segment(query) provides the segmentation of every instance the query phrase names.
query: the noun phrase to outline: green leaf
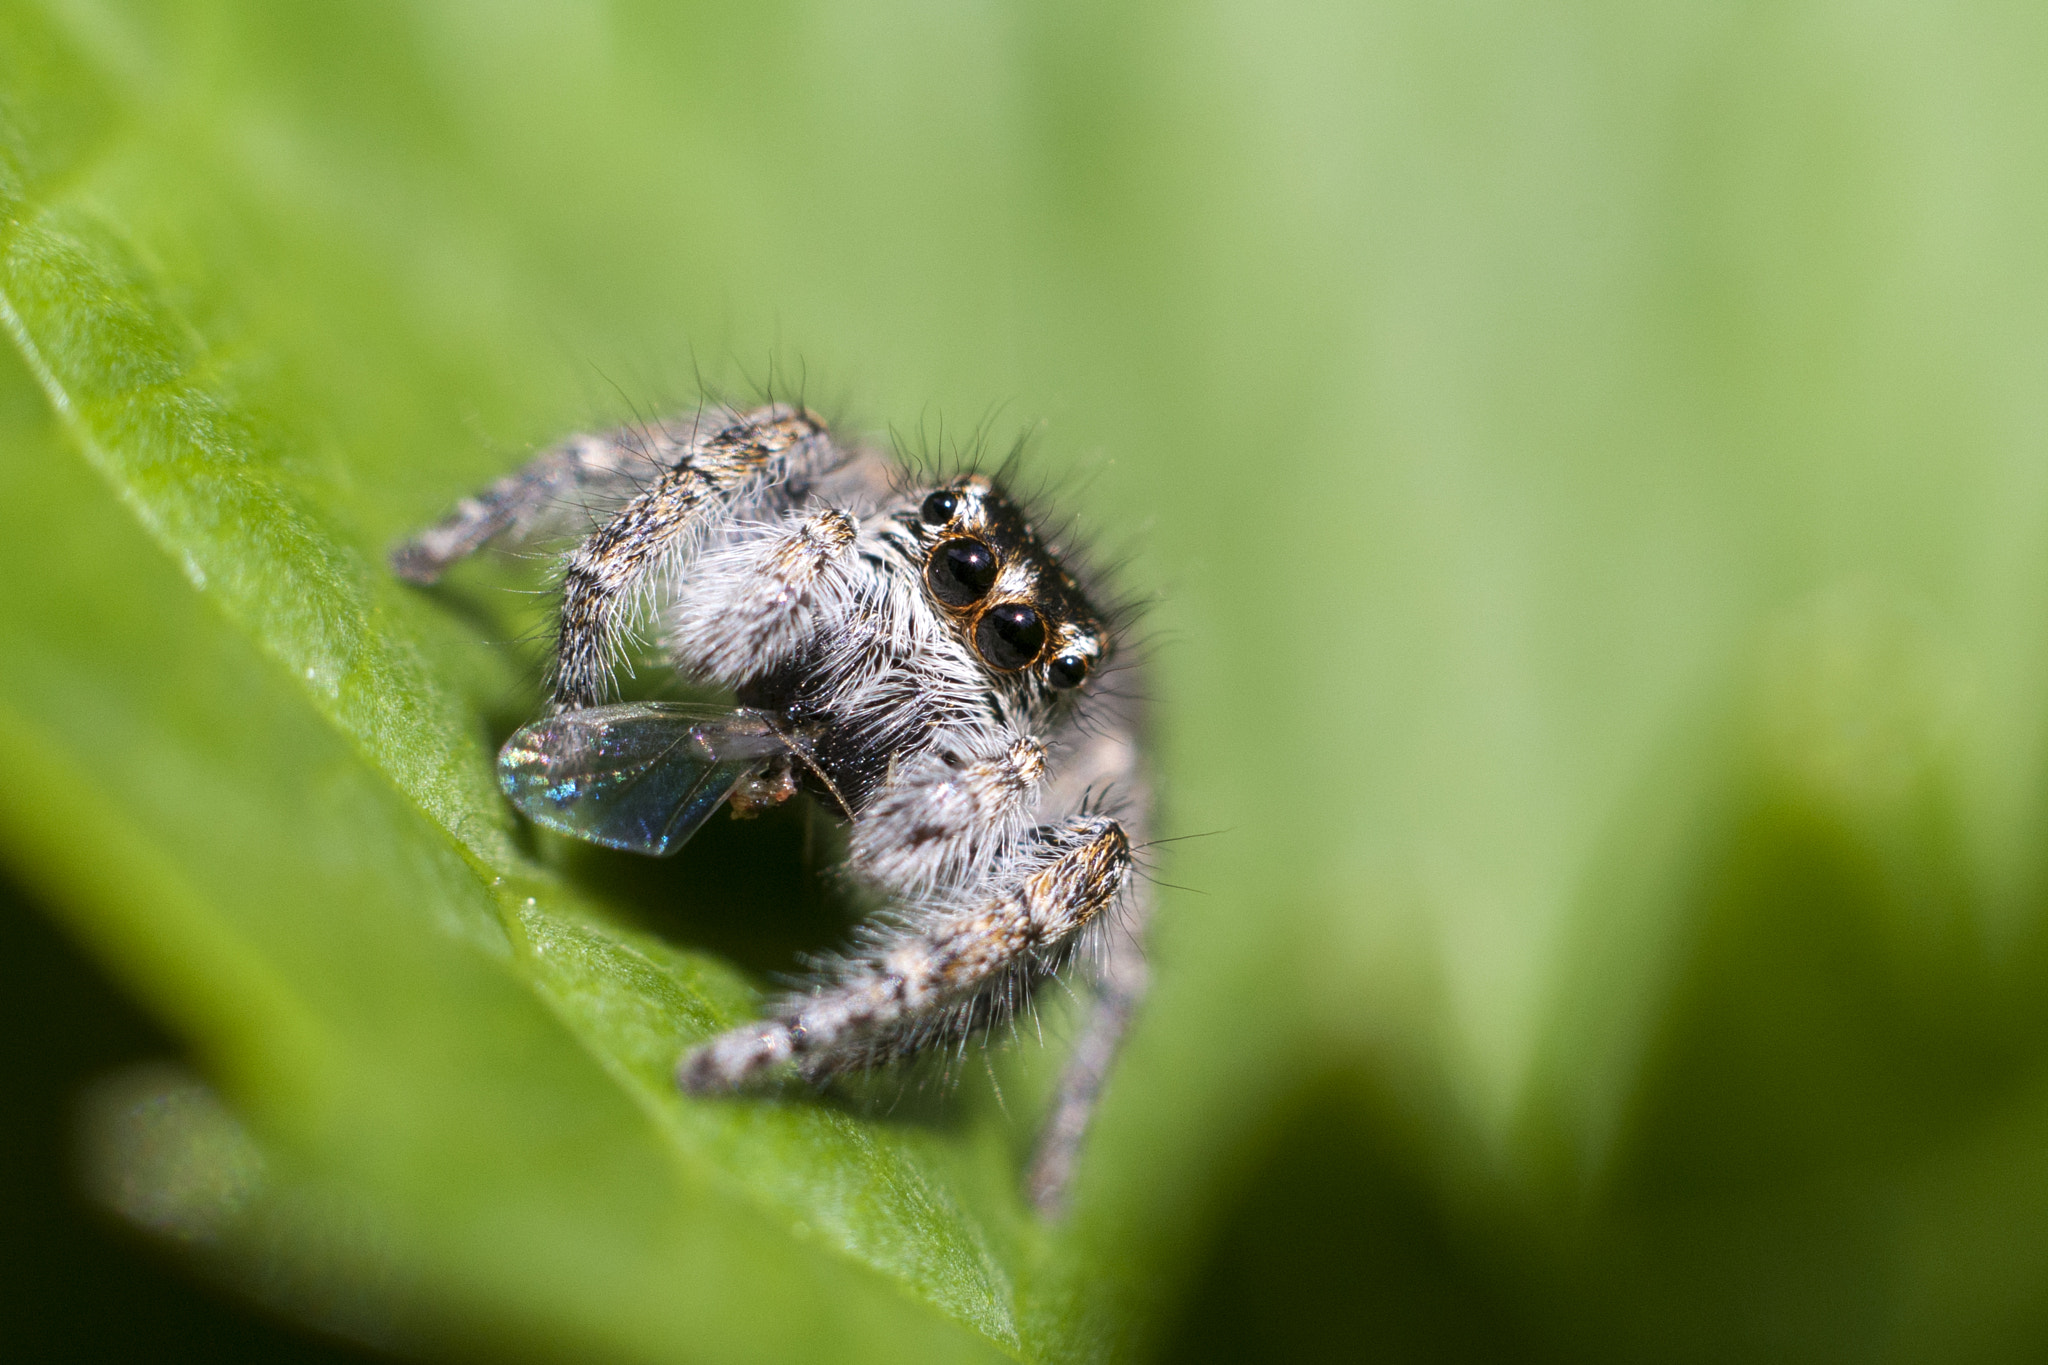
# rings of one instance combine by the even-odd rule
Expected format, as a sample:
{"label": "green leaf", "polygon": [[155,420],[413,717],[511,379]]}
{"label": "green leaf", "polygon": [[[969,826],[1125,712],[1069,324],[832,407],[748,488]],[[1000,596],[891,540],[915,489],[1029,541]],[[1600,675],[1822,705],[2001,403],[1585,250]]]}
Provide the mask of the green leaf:
{"label": "green leaf", "polygon": [[[754,997],[730,970],[602,920],[512,846],[475,723],[426,662],[417,607],[348,536],[254,382],[167,300],[164,282],[94,198],[128,171],[125,148],[81,135],[72,162],[13,162],[0,308],[22,360],[8,365],[9,571],[37,589],[9,599],[5,730],[33,799],[10,804],[10,831],[84,907],[85,927],[200,1044],[273,1153],[280,1175],[251,1220],[279,1219],[281,1239],[320,1244],[346,1275],[396,1276],[411,1294],[446,1294],[502,1332],[529,1330],[567,1351],[584,1337],[638,1356],[752,1354],[818,1340],[860,1321],[851,1350],[1045,1353],[1019,1323],[1012,1234],[998,1260],[988,1215],[969,1217],[945,1176],[958,1144],[807,1105],[683,1105],[668,1077],[683,1043],[744,1017]],[[18,125],[34,128],[33,76],[73,90],[92,74],[70,67],[49,29],[17,15]],[[762,1298],[805,1301],[760,1322]]]}
{"label": "green leaf", "polygon": [[[161,1216],[252,1292],[355,1334],[417,1348],[648,1359],[888,1358],[1329,1355],[1321,1327],[1411,1354],[2027,1358],[2045,1336],[2033,1270],[2048,1242],[2048,898],[2040,849],[2048,720],[2048,288],[2044,26],[2036,7],[1366,6],[302,6],[10,0],[0,15],[0,630],[0,851],[183,1038],[226,1109],[171,1085],[182,1139],[112,1115],[113,1135],[169,1144]],[[1169,589],[1148,628],[1166,834],[1222,832],[1161,849],[1163,889],[1155,994],[1108,1100],[1068,1224],[1038,1227],[1014,1186],[1068,1015],[950,1092],[867,1109],[803,1097],[686,1103],[666,1079],[681,1047],[754,1008],[763,979],[844,930],[803,872],[797,823],[715,828],[662,869],[533,841],[494,794],[487,756],[535,698],[536,565],[472,566],[435,594],[400,589],[380,567],[388,543],[562,433],[657,412],[771,367],[854,431],[894,426],[914,448],[1049,419],[1039,453],[1115,550],[1140,526],[1132,586]]]}

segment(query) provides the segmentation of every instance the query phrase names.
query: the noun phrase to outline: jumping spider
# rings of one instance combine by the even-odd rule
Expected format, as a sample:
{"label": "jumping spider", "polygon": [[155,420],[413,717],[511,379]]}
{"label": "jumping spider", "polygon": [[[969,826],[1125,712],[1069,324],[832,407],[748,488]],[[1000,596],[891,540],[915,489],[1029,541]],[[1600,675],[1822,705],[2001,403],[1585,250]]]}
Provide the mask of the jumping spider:
{"label": "jumping spider", "polygon": [[[850,824],[844,877],[887,907],[766,1019],[714,1037],[680,1059],[677,1082],[689,1093],[726,1092],[784,1070],[819,1080],[969,1037],[1007,1019],[1086,944],[1098,984],[1092,1011],[1059,1086],[1028,1180],[1034,1201],[1055,1209],[1146,973],[1138,945],[1148,906],[1131,858],[1148,806],[1133,701],[1099,684],[1115,646],[1113,624],[998,481],[972,473],[920,486],[875,450],[838,444],[813,414],[777,404],[748,412],[712,407],[665,426],[572,437],[393,551],[395,572],[423,585],[483,546],[593,526],[564,561],[549,714],[514,734],[498,756],[501,784],[513,803],[538,825],[612,847],[670,855],[723,803],[745,815],[806,792]],[[624,645],[648,624],[688,682],[729,691],[738,709],[608,700]]]}

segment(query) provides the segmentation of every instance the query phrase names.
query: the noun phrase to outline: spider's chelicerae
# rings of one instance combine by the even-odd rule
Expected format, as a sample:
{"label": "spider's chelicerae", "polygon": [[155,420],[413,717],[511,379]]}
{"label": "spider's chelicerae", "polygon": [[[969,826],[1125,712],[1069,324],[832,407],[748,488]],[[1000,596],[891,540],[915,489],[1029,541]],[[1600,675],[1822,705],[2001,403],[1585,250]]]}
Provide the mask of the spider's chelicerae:
{"label": "spider's chelicerae", "polygon": [[[1147,910],[1131,851],[1142,838],[1148,797],[1130,692],[1101,685],[1116,646],[1114,623],[998,481],[975,472],[921,484],[875,450],[839,444],[811,413],[776,404],[746,413],[713,407],[667,425],[573,438],[537,458],[393,552],[398,574],[424,584],[483,546],[587,529],[562,566],[550,714],[511,737],[498,761],[509,798],[538,824],[602,844],[658,855],[672,853],[724,802],[740,816],[806,793],[849,821],[846,878],[886,907],[765,1019],[710,1039],[681,1058],[677,1080],[689,1093],[725,1092],[784,1071],[819,1080],[969,1037],[1007,1019],[1072,958],[1095,966],[1095,1002],[1054,1099],[1028,1182],[1035,1201],[1056,1208],[1146,972],[1137,943]],[[624,646],[650,626],[685,679],[731,693],[733,708],[608,701]]]}

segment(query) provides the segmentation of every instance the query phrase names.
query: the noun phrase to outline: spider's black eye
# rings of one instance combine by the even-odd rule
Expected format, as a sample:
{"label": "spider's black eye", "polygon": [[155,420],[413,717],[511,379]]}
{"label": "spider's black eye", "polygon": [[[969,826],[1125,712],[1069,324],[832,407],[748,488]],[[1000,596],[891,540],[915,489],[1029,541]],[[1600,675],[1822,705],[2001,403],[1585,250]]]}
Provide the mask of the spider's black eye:
{"label": "spider's black eye", "polygon": [[1047,630],[1038,612],[1028,605],[1005,603],[990,608],[983,613],[975,631],[974,643],[978,653],[990,666],[1003,671],[1014,671],[1028,666],[1037,658],[1045,643]]}
{"label": "spider's black eye", "polygon": [[958,507],[958,497],[952,491],[938,490],[928,495],[920,508],[920,516],[928,524],[941,526],[950,522]]}
{"label": "spider's black eye", "polygon": [[1087,677],[1090,665],[1088,658],[1077,655],[1067,654],[1056,657],[1048,667],[1049,679],[1053,687],[1064,690],[1078,687]]}
{"label": "spider's black eye", "polygon": [[927,568],[927,581],[933,595],[943,604],[955,607],[966,607],[986,595],[999,573],[998,561],[992,551],[979,541],[961,538],[944,541],[932,551]]}

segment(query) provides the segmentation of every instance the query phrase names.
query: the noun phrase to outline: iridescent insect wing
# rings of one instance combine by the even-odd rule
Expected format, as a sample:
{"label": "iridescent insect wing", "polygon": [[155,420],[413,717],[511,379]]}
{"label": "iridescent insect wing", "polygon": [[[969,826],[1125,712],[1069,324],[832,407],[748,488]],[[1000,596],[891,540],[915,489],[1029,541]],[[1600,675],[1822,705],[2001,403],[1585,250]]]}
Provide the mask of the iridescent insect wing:
{"label": "iridescent insect wing", "polygon": [[787,742],[764,713],[642,702],[566,711],[522,728],[507,741],[497,760],[501,786],[514,805],[541,827],[606,846],[660,857],[675,853],[726,799],[742,777],[766,760],[791,752]]}

